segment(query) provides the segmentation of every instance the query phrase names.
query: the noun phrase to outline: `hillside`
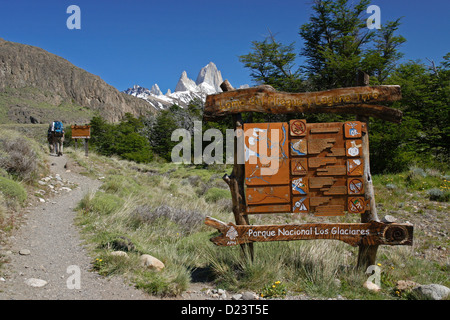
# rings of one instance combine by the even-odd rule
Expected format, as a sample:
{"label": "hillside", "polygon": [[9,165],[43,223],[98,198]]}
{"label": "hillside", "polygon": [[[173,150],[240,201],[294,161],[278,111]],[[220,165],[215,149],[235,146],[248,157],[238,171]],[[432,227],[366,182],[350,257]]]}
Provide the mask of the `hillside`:
{"label": "hillside", "polygon": [[123,115],[128,112],[136,116],[156,111],[149,104],[142,100],[121,92],[109,85],[99,77],[73,65],[68,61],[58,56],[36,47],[7,41],[0,39],[0,123],[47,123],[57,118],[68,123],[86,123],[97,113],[107,120],[114,122],[120,120]]}

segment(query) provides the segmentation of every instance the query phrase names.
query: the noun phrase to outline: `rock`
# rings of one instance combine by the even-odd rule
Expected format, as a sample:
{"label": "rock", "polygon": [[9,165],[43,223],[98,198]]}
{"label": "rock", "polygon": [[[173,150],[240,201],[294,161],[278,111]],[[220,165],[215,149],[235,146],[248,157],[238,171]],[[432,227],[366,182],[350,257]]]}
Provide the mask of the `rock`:
{"label": "rock", "polygon": [[336,287],[340,288],[341,287],[341,283],[340,279],[335,278],[333,281]]}
{"label": "rock", "polygon": [[156,258],[152,256],[147,254],[143,254],[140,258],[141,264],[143,266],[157,271],[161,271],[166,266],[161,261]]}
{"label": "rock", "polygon": [[30,250],[26,249],[21,249],[19,252],[20,255],[30,255],[31,251],[30,253]]}
{"label": "rock", "polygon": [[244,292],[243,291],[242,298],[244,300],[253,300],[257,299],[257,295],[255,293],[248,291]]}
{"label": "rock", "polygon": [[222,91],[220,87],[223,81],[221,73],[213,62],[210,62],[210,63],[201,69],[197,77],[196,81],[196,85],[200,85],[203,83],[205,83],[213,87],[215,92],[220,92]]}
{"label": "rock", "polygon": [[450,295],[450,289],[447,287],[442,285],[436,284],[431,284],[427,285],[420,285],[414,288],[413,291],[414,295],[419,299],[434,300],[441,300],[445,298]]}
{"label": "rock", "polygon": [[114,251],[110,253],[110,255],[115,256],[120,256],[128,258],[128,254],[126,252],[122,251]]}
{"label": "rock", "polygon": [[45,203],[45,199],[41,198],[39,198],[39,200],[41,203]]}
{"label": "rock", "polygon": [[369,290],[370,291],[377,292],[381,290],[380,286],[377,285],[370,281],[366,281],[365,283],[364,281],[363,287]]}
{"label": "rock", "polygon": [[387,216],[383,217],[382,222],[387,223],[393,223],[397,221],[397,219],[393,216],[389,215],[385,215]]}
{"label": "rock", "polygon": [[233,295],[232,295],[231,299],[234,300],[240,300],[242,298],[242,294],[235,294]]}
{"label": "rock", "polygon": [[419,285],[419,284],[416,283],[410,280],[399,280],[396,285],[396,289],[400,291],[404,291],[409,290]]}
{"label": "rock", "polygon": [[26,280],[25,283],[26,284],[29,286],[34,287],[42,287],[46,285],[47,283],[47,281],[40,279],[32,278],[30,278]]}
{"label": "rock", "polygon": [[392,183],[388,183],[387,185],[386,183],[386,189],[391,190],[395,190],[399,188],[396,186],[396,185]]}

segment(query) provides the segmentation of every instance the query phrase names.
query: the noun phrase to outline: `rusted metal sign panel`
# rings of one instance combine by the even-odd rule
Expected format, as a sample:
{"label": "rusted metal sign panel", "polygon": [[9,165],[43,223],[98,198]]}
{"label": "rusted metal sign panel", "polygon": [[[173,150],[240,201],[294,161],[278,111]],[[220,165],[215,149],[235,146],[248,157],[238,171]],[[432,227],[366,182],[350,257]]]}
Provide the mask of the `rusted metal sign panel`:
{"label": "rusted metal sign panel", "polygon": [[360,122],[355,121],[343,123],[307,123],[302,118],[285,123],[253,123],[244,125],[245,139],[245,173],[247,213],[278,213],[282,212],[303,213],[313,212],[315,215],[326,216],[344,215],[346,211],[350,213],[360,214],[365,212],[368,204],[364,199],[364,182],[362,178],[364,171],[364,158],[362,154],[362,136],[366,131],[365,125]]}
{"label": "rusted metal sign panel", "polygon": [[353,246],[362,245],[412,245],[413,237],[413,226],[408,224],[386,224],[373,221],[369,223],[337,223],[335,224],[327,223],[272,225],[236,225],[232,223],[226,224],[214,218],[206,217],[205,224],[215,228],[222,233],[210,240],[218,246],[231,246],[248,243],[257,242],[282,241],[301,240],[326,239],[340,240]]}
{"label": "rusted metal sign panel", "polygon": [[89,139],[90,137],[90,125],[73,125],[71,126],[72,132],[72,139]]}

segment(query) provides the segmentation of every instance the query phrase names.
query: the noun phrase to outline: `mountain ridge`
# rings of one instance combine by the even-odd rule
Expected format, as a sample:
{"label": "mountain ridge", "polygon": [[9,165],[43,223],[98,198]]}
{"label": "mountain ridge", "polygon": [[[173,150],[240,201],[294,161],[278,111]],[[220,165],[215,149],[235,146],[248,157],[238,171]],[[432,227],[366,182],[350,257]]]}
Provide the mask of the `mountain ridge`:
{"label": "mountain ridge", "polygon": [[[181,75],[177,83],[173,92],[169,89],[165,95],[159,90],[159,86],[155,83],[152,87],[152,89],[148,89],[135,84],[134,86],[122,91],[125,93],[142,99],[146,101],[156,109],[164,109],[174,104],[185,107],[193,100],[200,100],[204,102],[207,95],[223,92],[220,86],[222,84],[223,80],[221,73],[213,62],[210,62],[200,70],[195,81],[189,78],[186,71],[182,71]],[[244,85],[239,87],[241,88],[248,87],[248,85]],[[156,88],[160,91],[158,92],[155,88]]]}
{"label": "mountain ridge", "polygon": [[111,122],[119,121],[126,112],[138,116],[157,111],[140,99],[127,95],[108,84],[99,77],[74,65],[67,60],[38,47],[7,41],[0,38],[0,123],[9,123],[13,122],[30,123],[33,117],[37,123],[44,123],[52,121],[57,117],[66,122],[88,123],[94,114],[98,114]]}

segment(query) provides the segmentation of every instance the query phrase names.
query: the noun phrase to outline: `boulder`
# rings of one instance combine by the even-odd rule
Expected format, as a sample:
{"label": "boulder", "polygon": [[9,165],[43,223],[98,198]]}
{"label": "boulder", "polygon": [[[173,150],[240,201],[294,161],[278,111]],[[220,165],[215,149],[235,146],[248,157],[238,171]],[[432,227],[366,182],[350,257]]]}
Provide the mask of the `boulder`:
{"label": "boulder", "polygon": [[413,289],[413,288],[418,286],[419,284],[416,283],[410,280],[400,280],[398,281],[397,282],[396,289],[400,291],[404,291]]}
{"label": "boulder", "polygon": [[450,294],[450,289],[447,287],[442,285],[436,284],[429,284],[427,285],[420,285],[414,288],[412,292],[418,299],[431,300],[441,300],[449,296]]}
{"label": "boulder", "polygon": [[370,281],[365,281],[363,285],[363,287],[369,290],[370,291],[372,291],[377,292],[381,290],[380,286],[377,285]]}
{"label": "boulder", "polygon": [[141,266],[146,267],[150,269],[152,269],[156,271],[160,271],[165,268],[165,266],[163,262],[162,262],[158,259],[148,254],[142,254],[140,258]]}
{"label": "boulder", "polygon": [[128,258],[128,254],[126,252],[122,251],[114,251],[110,253],[110,255],[115,256],[119,256],[123,257]]}

